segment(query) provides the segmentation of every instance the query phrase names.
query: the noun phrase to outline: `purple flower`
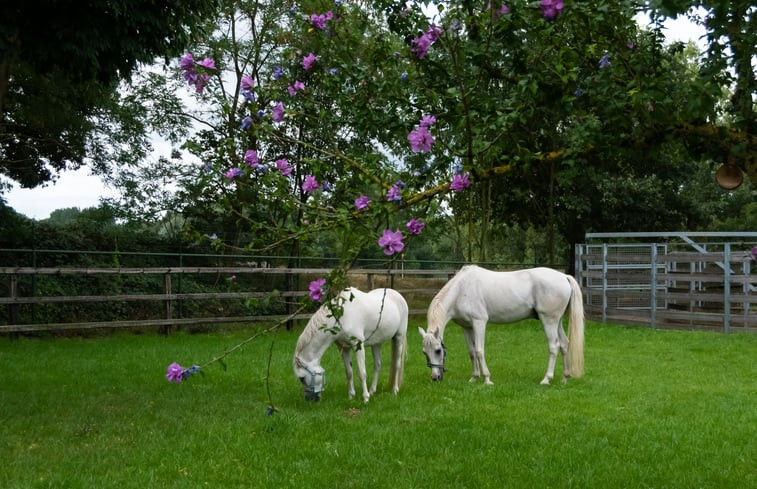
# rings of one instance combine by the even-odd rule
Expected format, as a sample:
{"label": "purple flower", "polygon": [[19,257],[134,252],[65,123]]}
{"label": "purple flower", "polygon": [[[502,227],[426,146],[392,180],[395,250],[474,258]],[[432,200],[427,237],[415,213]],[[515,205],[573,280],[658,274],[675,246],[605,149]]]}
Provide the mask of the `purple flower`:
{"label": "purple flower", "polygon": [[224,176],[230,181],[234,179],[234,178],[242,175],[243,173],[241,169],[237,167],[235,167],[231,169],[224,173]]}
{"label": "purple flower", "polygon": [[457,173],[453,178],[450,184],[450,189],[460,193],[464,189],[470,186],[469,175],[468,173],[463,174]]}
{"label": "purple flower", "polygon": [[425,223],[416,218],[412,218],[411,220],[406,223],[406,227],[411,234],[416,235],[420,234],[425,226]]}
{"label": "purple flower", "polygon": [[416,55],[419,59],[423,59],[426,55],[428,50],[431,46],[432,42],[429,36],[424,33],[419,37],[411,40],[411,52]]}
{"label": "purple flower", "polygon": [[338,68],[331,68],[330,67],[329,72],[331,75],[336,75],[338,72]]}
{"label": "purple flower", "polygon": [[312,193],[320,187],[315,177],[311,175],[306,175],[303,183],[302,184],[302,190],[308,193]]}
{"label": "purple flower", "polygon": [[320,30],[323,30],[327,28],[326,21],[329,21],[333,19],[333,11],[329,11],[325,14],[311,14],[310,21],[313,26]]}
{"label": "purple flower", "polygon": [[254,94],[252,91],[248,90],[241,90],[240,93],[249,103],[254,102]]}
{"label": "purple flower", "polygon": [[284,117],[284,108],[283,104],[280,100],[274,108],[272,112],[273,120],[278,123],[282,121]]}
{"label": "purple flower", "polygon": [[419,123],[420,127],[423,127],[428,128],[432,126],[436,121],[436,120],[435,116],[431,115],[424,115]]}
{"label": "purple flower", "polygon": [[235,274],[232,274],[230,278],[230,279],[232,282],[236,281],[237,277]]}
{"label": "purple flower", "polygon": [[183,71],[188,72],[194,72],[194,61],[192,53],[188,53],[180,59],[180,67]]}
{"label": "purple flower", "polygon": [[174,362],[168,366],[167,370],[166,377],[169,382],[175,382],[180,383],[183,379],[183,369],[178,363]]}
{"label": "purple flower", "polygon": [[201,61],[196,64],[200,66],[201,66],[209,70],[216,70],[216,68],[214,60],[206,57]]}
{"label": "purple flower", "polygon": [[247,150],[244,157],[244,160],[248,166],[254,167],[258,166],[259,162],[258,155],[256,150]]}
{"label": "purple flower", "polygon": [[402,241],[402,232],[398,230],[396,231],[391,231],[390,229],[386,229],[381,237],[378,241],[378,245],[384,248],[384,254],[389,255],[401,252],[404,248],[404,245]]}
{"label": "purple flower", "polygon": [[295,96],[298,91],[301,91],[305,89],[305,86],[303,82],[299,81],[295,81],[294,85],[289,85],[288,87],[288,91],[290,96]]}
{"label": "purple flower", "polygon": [[252,124],[252,120],[250,116],[247,116],[242,120],[241,125],[241,130],[246,130],[250,128]]}
{"label": "purple flower", "polygon": [[600,58],[599,63],[599,69],[603,69],[611,65],[611,63],[609,60],[608,56],[605,54]]}
{"label": "purple flower", "polygon": [[278,81],[282,78],[284,74],[284,69],[279,66],[274,66],[273,70],[272,71],[274,80]]}
{"label": "purple flower", "polygon": [[302,66],[303,64],[304,69],[307,71],[311,69],[316,60],[316,56],[311,52],[307,56],[303,57]]}
{"label": "purple flower", "polygon": [[402,200],[401,195],[401,187],[396,183],[387,191],[386,198],[387,201],[392,201],[399,202]]}
{"label": "purple flower", "polygon": [[292,173],[292,169],[289,165],[287,160],[285,159],[280,159],[275,162],[276,167],[280,170],[282,175],[287,176]]}
{"label": "purple flower", "polygon": [[563,0],[541,0],[540,5],[543,17],[550,20],[555,18],[563,9]]}
{"label": "purple flower", "polygon": [[[503,3],[502,2],[501,7],[501,8],[497,10],[495,8],[492,13],[496,16],[498,16],[506,14],[509,12],[509,8]],[[491,2],[489,2],[487,6],[487,10],[491,10],[492,8]]]}
{"label": "purple flower", "polygon": [[323,278],[319,278],[309,283],[309,296],[313,301],[318,302],[322,301],[324,291],[323,288],[325,284],[326,280]]}
{"label": "purple flower", "polygon": [[371,201],[368,197],[367,195],[362,195],[356,199],[354,201],[356,209],[359,211],[361,211],[365,209],[370,205]]}
{"label": "purple flower", "polygon": [[243,75],[241,81],[241,89],[248,91],[253,89],[255,83],[253,78],[249,75]]}
{"label": "purple flower", "polygon": [[429,152],[434,141],[434,137],[429,132],[426,126],[422,126],[410,132],[407,137],[411,145],[411,150],[414,152]]}

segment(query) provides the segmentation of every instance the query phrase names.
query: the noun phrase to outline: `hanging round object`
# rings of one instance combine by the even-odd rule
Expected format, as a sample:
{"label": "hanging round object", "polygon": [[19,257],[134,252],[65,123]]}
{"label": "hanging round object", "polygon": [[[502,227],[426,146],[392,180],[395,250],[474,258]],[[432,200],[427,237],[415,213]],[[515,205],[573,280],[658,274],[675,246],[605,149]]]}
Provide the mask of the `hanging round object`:
{"label": "hanging round object", "polygon": [[743,174],[740,168],[731,163],[725,163],[716,171],[715,177],[717,182],[720,187],[726,190],[733,190],[739,187],[743,181]]}

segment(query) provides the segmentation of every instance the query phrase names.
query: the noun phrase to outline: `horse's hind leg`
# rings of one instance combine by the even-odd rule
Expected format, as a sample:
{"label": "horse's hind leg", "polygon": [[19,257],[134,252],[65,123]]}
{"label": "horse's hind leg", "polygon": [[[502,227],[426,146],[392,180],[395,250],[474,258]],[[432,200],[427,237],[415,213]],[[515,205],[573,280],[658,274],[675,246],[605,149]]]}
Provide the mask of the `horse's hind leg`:
{"label": "horse's hind leg", "polygon": [[563,357],[563,382],[567,382],[567,379],[571,377],[570,369],[568,352],[569,340],[563,328],[562,319],[559,323],[558,331],[559,347],[561,353]]}
{"label": "horse's hind leg", "polygon": [[371,385],[369,392],[372,395],[376,393],[380,369],[382,365],[381,354],[381,344],[377,344],[372,346],[374,369]]}
{"label": "horse's hind leg", "polygon": [[541,382],[544,385],[548,385],[554,377],[554,371],[557,355],[561,345],[558,331],[560,323],[559,319],[550,321],[546,318],[542,318],[545,334],[547,338],[549,353],[549,357],[547,371],[545,376]]}
{"label": "horse's hind leg", "polygon": [[351,359],[351,352],[350,348],[346,347],[340,347],[341,352],[345,367],[345,371],[347,380],[348,392],[349,399],[353,399],[355,395],[355,391],[353,377],[353,371]]}

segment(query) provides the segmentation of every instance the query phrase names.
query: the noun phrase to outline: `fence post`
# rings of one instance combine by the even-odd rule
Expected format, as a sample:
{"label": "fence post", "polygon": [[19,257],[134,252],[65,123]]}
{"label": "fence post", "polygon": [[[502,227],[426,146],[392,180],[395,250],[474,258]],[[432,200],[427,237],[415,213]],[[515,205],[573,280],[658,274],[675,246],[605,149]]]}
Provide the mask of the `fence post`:
{"label": "fence post", "polygon": [[607,322],[607,305],[608,301],[607,294],[608,283],[607,278],[608,266],[607,261],[608,247],[607,243],[603,243],[602,246],[602,298],[601,305],[602,311],[601,315],[603,324]]}
{"label": "fence post", "polygon": [[656,328],[657,296],[657,243],[651,243],[650,268],[650,322],[652,328]]}
{"label": "fence post", "polygon": [[[172,319],[172,302],[169,297],[172,291],[171,282],[171,276],[170,272],[164,273],[164,294],[167,296],[164,302],[165,314],[165,319],[169,320]],[[164,326],[163,331],[165,335],[170,335],[172,328],[170,323],[168,323]]]}
{"label": "fence post", "polygon": [[[18,283],[16,274],[10,274],[10,299],[17,299],[18,295]],[[9,305],[9,324],[14,325],[18,323],[18,304],[13,303]]]}
{"label": "fence post", "polygon": [[731,242],[725,242],[724,247],[723,288],[723,329],[724,333],[730,333],[730,328],[731,317],[730,298],[731,272]]}

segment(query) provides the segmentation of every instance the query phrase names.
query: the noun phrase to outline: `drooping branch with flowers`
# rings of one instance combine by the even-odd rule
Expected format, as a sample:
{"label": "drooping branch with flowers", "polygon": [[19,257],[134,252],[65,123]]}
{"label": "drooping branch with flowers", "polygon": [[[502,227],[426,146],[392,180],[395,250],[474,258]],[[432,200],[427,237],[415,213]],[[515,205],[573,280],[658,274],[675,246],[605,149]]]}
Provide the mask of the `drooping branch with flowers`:
{"label": "drooping branch with flowers", "polygon": [[[423,2],[233,2],[221,22],[223,28],[180,60],[179,72],[218,130],[201,132],[185,146],[204,163],[198,178],[238,222],[249,227],[251,238],[245,249],[257,251],[288,246],[295,251],[308,236],[329,231],[336,237],[333,252],[343,260],[332,275],[310,282],[309,300],[323,303],[345,284],[345,271],[362,252],[379,250],[390,266],[434,221],[433,209],[454,212],[476,205],[483,216],[490,216],[492,206],[529,205],[538,218],[579,234],[595,192],[577,192],[580,185],[634,164],[647,141],[660,140],[664,129],[701,116],[708,110],[680,104],[696,95],[681,88],[679,80],[667,80],[656,66],[660,40],[640,29],[633,19],[635,1],[584,2],[553,0],[505,2],[448,2],[439,13],[428,13]],[[480,258],[485,258],[487,218],[481,218]],[[246,38],[228,34],[247,31]],[[657,93],[675,93],[661,100]],[[508,183],[491,187],[491,180]]]}

